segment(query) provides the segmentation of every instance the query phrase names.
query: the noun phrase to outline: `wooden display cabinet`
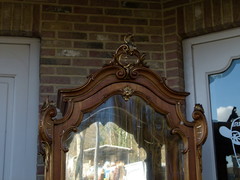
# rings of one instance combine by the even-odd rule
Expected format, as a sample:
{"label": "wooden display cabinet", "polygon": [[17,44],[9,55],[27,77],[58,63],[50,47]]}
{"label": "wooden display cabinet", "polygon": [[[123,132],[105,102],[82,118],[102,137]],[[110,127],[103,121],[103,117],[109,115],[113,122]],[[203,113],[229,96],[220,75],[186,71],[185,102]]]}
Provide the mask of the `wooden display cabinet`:
{"label": "wooden display cabinet", "polygon": [[[201,180],[201,149],[207,135],[207,125],[202,106],[197,104],[194,108],[192,121],[186,121],[183,111],[185,106],[185,99],[188,93],[175,91],[167,87],[164,78],[160,77],[151,70],[144,61],[144,55],[139,52],[131,41],[132,36],[129,35],[124,38],[125,43],[120,46],[117,50],[112,61],[108,64],[104,65],[99,71],[89,76],[86,84],[78,88],[70,89],[59,89],[58,96],[57,108],[52,103],[47,100],[42,107],[41,117],[39,128],[40,145],[45,159],[45,180],[71,180],[80,179],[85,180],[94,179],[109,180],[114,179],[171,180]],[[56,116],[58,108],[63,116]]]}

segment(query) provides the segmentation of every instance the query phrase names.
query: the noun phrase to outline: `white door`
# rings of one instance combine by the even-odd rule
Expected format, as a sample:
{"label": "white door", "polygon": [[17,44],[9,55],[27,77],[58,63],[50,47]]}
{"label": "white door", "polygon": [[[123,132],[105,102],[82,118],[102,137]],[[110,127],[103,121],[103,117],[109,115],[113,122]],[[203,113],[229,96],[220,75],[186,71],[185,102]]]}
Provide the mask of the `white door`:
{"label": "white door", "polygon": [[37,155],[38,113],[39,85],[39,39],[23,38],[0,37],[0,180],[32,180],[36,179],[36,163]]}
{"label": "white door", "polygon": [[[233,59],[239,59],[240,55],[240,28],[229,30],[217,33],[210,34],[185,40],[183,43],[184,59],[185,81],[186,92],[187,91],[191,93],[187,100],[187,117],[190,121],[192,109],[195,103],[199,103],[203,105],[207,119],[208,123],[208,137],[206,142],[203,148],[203,180],[212,180],[221,179],[221,177],[217,177],[217,172],[223,171],[221,169],[217,169],[214,139],[213,124],[212,118],[215,110],[210,108],[214,103],[210,94],[210,82],[209,77],[218,73],[221,73],[228,69],[231,64]],[[235,86],[226,86],[221,87],[222,89],[233,88]],[[227,93],[226,95],[217,97],[218,99],[222,99],[227,97]],[[236,83],[240,84],[240,74],[238,79]],[[236,103],[239,99],[240,102],[240,96],[235,98]]]}

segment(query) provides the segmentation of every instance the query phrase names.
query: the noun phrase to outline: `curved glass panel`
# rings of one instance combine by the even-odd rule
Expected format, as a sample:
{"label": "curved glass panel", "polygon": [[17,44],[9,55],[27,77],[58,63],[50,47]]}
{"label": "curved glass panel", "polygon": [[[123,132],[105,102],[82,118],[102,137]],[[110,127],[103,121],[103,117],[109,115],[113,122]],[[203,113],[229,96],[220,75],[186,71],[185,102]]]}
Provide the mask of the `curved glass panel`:
{"label": "curved glass panel", "polygon": [[184,179],[183,172],[184,167],[182,151],[182,142],[178,135],[171,135],[165,116],[157,112],[144,101],[140,98],[136,96],[132,96],[127,102],[119,94],[110,98],[96,109],[93,111],[85,114],[76,134],[72,133],[67,142],[69,150],[66,154],[66,180],[136,180],[179,179]]}
{"label": "curved glass panel", "polygon": [[240,90],[240,85],[239,81],[240,75],[240,59],[235,59],[237,60],[233,60],[229,68],[225,71],[221,73],[209,75],[210,96],[212,115],[212,119],[214,132],[215,148],[217,170],[217,174],[219,179],[230,180],[240,179],[240,120],[238,110],[240,107],[240,98],[239,94]]}

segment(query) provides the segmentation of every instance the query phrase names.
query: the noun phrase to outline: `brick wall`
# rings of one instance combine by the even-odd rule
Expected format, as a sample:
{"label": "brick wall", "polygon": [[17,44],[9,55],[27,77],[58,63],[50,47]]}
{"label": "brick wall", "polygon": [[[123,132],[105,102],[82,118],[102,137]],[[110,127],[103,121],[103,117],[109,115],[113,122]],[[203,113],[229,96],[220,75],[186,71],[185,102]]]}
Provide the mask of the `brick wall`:
{"label": "brick wall", "polygon": [[[52,100],[56,101],[56,93],[59,88],[65,88],[78,86],[84,83],[88,74],[100,68],[105,63],[111,59],[114,52],[123,41],[123,35],[130,33],[135,34],[135,43],[140,51],[147,53],[146,60],[152,69],[163,76],[167,77],[167,82],[170,87],[177,90],[184,90],[183,64],[181,42],[183,38],[191,37],[230,28],[240,26],[240,1],[236,0],[124,0],[19,0],[0,0],[0,35],[11,36],[18,36],[37,37],[41,38],[41,54],[40,75],[41,79],[40,94],[41,103],[45,97],[49,95]],[[39,157],[38,172],[38,178],[42,180],[43,166],[41,158]]]}

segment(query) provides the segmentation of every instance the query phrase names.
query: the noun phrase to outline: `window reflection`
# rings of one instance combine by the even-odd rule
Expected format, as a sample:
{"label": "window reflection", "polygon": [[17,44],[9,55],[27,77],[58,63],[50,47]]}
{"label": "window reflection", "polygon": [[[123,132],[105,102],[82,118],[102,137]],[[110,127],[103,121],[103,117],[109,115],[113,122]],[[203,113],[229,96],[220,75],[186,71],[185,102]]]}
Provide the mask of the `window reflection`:
{"label": "window reflection", "polygon": [[125,101],[120,94],[112,97],[92,112],[84,114],[84,116],[77,133],[72,133],[67,142],[70,150],[66,154],[66,180],[73,180],[77,179],[84,180],[130,180],[177,179],[184,179],[183,172],[184,164],[183,166],[182,148],[183,144],[179,136],[171,134],[167,124],[165,116],[157,112],[148,105],[140,98],[136,96],[131,97],[129,101]]}
{"label": "window reflection", "polygon": [[213,126],[214,130],[215,146],[216,158],[216,162],[218,174],[218,179],[231,180],[240,179],[240,124],[239,115],[238,111],[240,107],[240,95],[239,97],[240,87],[239,79],[240,75],[240,59],[235,59],[237,60],[233,60],[229,68],[225,71],[217,74],[209,75],[210,96]]}

